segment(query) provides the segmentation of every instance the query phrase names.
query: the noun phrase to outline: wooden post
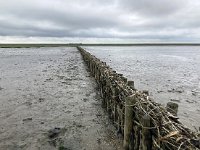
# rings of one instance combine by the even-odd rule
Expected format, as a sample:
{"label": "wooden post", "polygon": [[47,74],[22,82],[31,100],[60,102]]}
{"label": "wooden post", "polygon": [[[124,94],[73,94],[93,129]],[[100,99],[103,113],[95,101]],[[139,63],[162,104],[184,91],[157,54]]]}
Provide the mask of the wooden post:
{"label": "wooden post", "polygon": [[115,88],[112,84],[111,88],[111,92],[112,90],[111,95],[111,110],[112,114],[111,112],[113,120],[115,121]]}
{"label": "wooden post", "polygon": [[119,74],[118,72],[118,76],[121,77],[123,77],[123,74]]}
{"label": "wooden post", "polygon": [[167,111],[168,111],[174,115],[177,116],[178,110],[178,104],[177,103],[169,102],[168,102],[166,107]]}
{"label": "wooden post", "polygon": [[123,77],[122,76],[122,80],[126,83],[127,83],[127,78]]}
{"label": "wooden post", "polygon": [[117,109],[116,111],[117,107],[116,102],[116,98],[114,94],[113,99],[113,112],[114,122],[118,121],[117,120]]}
{"label": "wooden post", "polygon": [[151,150],[152,148],[152,137],[150,128],[151,126],[151,120],[150,116],[146,115],[142,118],[141,122],[142,121],[143,128],[142,129],[142,140],[141,142],[142,146],[142,150]]}
{"label": "wooden post", "polygon": [[130,96],[126,98],[125,103],[125,117],[124,132],[124,139],[123,143],[124,147],[125,150],[129,150],[130,139],[133,126],[133,106],[136,102],[135,96]]}
{"label": "wooden post", "polygon": [[148,96],[149,96],[149,92],[150,91],[146,90],[141,91]]}
{"label": "wooden post", "polygon": [[117,105],[117,111],[118,117],[117,121],[119,122],[117,122],[118,128],[117,126],[118,131],[121,131],[121,112],[120,107],[121,106]]}
{"label": "wooden post", "polygon": [[131,88],[131,89],[135,89],[134,85],[134,81],[128,81],[128,86],[132,87]]}
{"label": "wooden post", "polygon": [[139,150],[140,146],[140,135],[141,137],[140,127],[137,125],[133,125],[134,135],[134,140],[133,145],[134,143],[133,149],[135,150]]}

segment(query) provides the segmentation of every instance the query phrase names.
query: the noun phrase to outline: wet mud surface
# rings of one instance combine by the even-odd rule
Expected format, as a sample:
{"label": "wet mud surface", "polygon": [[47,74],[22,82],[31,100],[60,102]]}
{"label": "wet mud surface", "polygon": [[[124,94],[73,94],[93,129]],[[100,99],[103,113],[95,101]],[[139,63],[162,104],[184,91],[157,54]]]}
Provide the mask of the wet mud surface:
{"label": "wet mud surface", "polygon": [[180,119],[180,121],[188,127],[194,130],[199,130],[200,124],[200,58],[200,46],[141,46],[113,47],[85,47],[87,50],[103,61],[107,62],[108,65],[119,73],[121,73],[130,80],[135,81],[135,87],[140,90],[148,90],[151,96],[156,102],[160,103],[164,106],[166,106],[167,102],[176,102],[179,106],[178,116]]}
{"label": "wet mud surface", "polygon": [[122,149],[121,145],[122,145],[120,137],[117,138],[116,131],[103,108],[101,106],[101,99],[98,92],[96,83],[87,71],[81,56],[76,48],[42,48],[0,49],[0,149],[5,150],[59,150],[111,150]]}

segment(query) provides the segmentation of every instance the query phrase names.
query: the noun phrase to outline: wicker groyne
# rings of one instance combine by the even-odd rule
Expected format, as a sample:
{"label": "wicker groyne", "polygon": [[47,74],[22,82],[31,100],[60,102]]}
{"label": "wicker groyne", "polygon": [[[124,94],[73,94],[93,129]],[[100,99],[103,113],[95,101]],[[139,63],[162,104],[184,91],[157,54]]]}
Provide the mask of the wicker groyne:
{"label": "wicker groyne", "polygon": [[134,86],[134,81],[130,81],[121,74],[119,74],[99,59],[92,55],[81,47],[77,47],[81,54],[91,73],[95,78],[99,88],[101,94],[103,107],[107,110],[110,117],[113,121],[118,130],[117,132],[123,135],[123,139],[124,147],[127,150],[131,149],[138,150],[183,150],[193,150],[200,149],[200,141],[197,133],[192,131],[179,122],[178,117],[171,112],[167,111],[163,106],[153,101],[148,95],[148,91],[138,91]]}

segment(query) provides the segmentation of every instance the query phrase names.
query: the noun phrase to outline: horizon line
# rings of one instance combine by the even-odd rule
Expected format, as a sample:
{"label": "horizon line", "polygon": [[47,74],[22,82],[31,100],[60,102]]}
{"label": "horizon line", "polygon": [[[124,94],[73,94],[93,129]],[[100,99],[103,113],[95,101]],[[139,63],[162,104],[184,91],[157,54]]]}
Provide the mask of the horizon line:
{"label": "horizon line", "polygon": [[54,47],[59,46],[200,46],[200,43],[186,43],[170,42],[163,42],[155,43],[151,42],[153,43],[148,42],[142,43],[83,43],[72,42],[68,43],[0,43],[0,48],[13,48],[30,47],[43,47],[50,46]]}

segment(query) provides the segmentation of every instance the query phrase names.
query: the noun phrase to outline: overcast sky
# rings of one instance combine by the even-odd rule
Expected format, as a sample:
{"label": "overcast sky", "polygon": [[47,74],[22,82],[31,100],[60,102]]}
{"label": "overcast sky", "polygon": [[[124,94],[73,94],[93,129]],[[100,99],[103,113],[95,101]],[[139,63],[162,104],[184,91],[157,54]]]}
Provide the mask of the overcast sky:
{"label": "overcast sky", "polygon": [[0,42],[8,42],[45,41],[58,41],[63,42],[70,41],[91,41],[91,39],[95,41],[119,41],[121,40],[133,42],[200,42],[200,0],[0,0]]}

